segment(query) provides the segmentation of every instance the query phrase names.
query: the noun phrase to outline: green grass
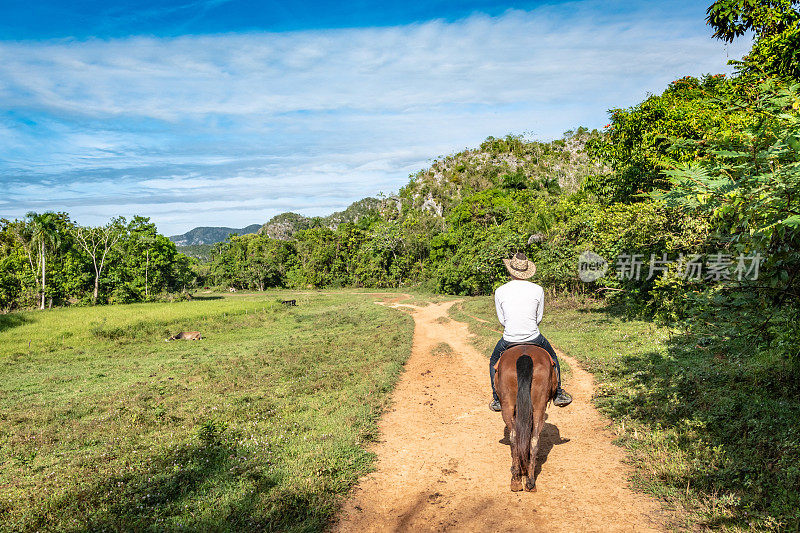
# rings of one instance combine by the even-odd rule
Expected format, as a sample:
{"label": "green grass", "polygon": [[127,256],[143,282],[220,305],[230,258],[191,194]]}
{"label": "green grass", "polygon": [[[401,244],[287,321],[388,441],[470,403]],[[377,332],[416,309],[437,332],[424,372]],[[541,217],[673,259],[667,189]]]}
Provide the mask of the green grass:
{"label": "green grass", "polygon": [[[364,447],[376,437],[376,424],[412,344],[413,321],[405,314],[373,304],[374,297],[340,293],[306,295],[275,291],[264,294],[215,296],[184,302],[59,309],[0,316],[0,530],[146,530],[313,531],[323,529],[336,511],[339,499],[371,465],[374,458]],[[200,330],[205,340],[164,343],[164,337],[182,330]],[[298,307],[288,308],[276,302],[283,298],[297,299]]]}
{"label": "green grass", "polygon": [[[667,506],[676,510],[674,528],[690,530],[761,531],[800,531],[800,424],[800,406],[797,383],[790,382],[785,361],[767,359],[749,349],[745,339],[724,349],[704,347],[701,339],[647,321],[626,319],[617,309],[589,301],[555,300],[548,303],[541,329],[553,345],[578,359],[597,379],[594,403],[612,420],[618,443],[626,448],[635,470],[632,485],[661,499]],[[488,352],[498,336],[492,297],[469,298],[451,310],[452,317],[469,321],[478,348]]]}
{"label": "green grass", "polygon": [[[374,461],[364,446],[375,438],[376,423],[410,348],[413,323],[408,315],[371,303],[377,297],[343,292],[302,294],[274,291],[260,294],[212,295],[194,301],[67,309],[0,315],[0,530],[268,530],[315,531],[327,527],[341,497]],[[553,344],[576,358],[597,377],[596,404],[611,419],[620,444],[626,448],[635,467],[634,486],[656,496],[676,510],[676,529],[797,530],[800,484],[800,402],[783,363],[732,345],[723,351],[648,321],[627,320],[615,310],[590,301],[550,300],[541,329]],[[466,298],[451,308],[451,318],[469,323],[476,347],[488,356],[500,333],[491,297]],[[164,337],[181,330],[201,330],[206,340],[164,343]],[[438,356],[448,357],[453,349],[441,343],[432,350]],[[298,308],[286,308],[277,300],[297,298]],[[427,296],[414,292],[414,303],[423,304]]]}

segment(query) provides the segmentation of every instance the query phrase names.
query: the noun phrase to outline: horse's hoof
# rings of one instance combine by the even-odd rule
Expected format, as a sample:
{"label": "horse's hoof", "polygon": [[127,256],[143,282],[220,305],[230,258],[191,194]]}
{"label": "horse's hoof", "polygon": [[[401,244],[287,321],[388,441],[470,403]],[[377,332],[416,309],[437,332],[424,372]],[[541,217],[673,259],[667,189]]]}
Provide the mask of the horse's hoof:
{"label": "horse's hoof", "polygon": [[512,480],[510,486],[512,492],[517,492],[523,490],[523,485],[521,481],[516,481]]}
{"label": "horse's hoof", "polygon": [[537,489],[535,485],[526,483],[524,489],[525,487],[525,491],[530,492],[537,492]]}

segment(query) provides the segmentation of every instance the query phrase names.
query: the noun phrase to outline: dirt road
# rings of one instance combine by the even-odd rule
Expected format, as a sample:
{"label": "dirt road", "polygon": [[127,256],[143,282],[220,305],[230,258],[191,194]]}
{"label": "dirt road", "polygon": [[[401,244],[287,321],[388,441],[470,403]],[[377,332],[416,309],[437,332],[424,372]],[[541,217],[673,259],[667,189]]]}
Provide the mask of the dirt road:
{"label": "dirt road", "polygon": [[[335,531],[470,531],[661,531],[659,504],[626,488],[629,467],[623,463],[624,453],[612,443],[607,423],[591,405],[593,379],[572,359],[560,353],[571,365],[573,374],[566,387],[575,399],[571,406],[561,409],[551,405],[541,439],[539,459],[541,466],[536,493],[509,491],[511,458],[501,416],[489,410],[488,359],[470,344],[467,325],[447,318],[447,310],[453,302],[417,307],[394,301],[390,304],[409,311],[415,319],[413,350],[393,396],[393,408],[382,418],[380,441],[373,447],[378,456],[377,470],[362,479],[342,509]],[[453,351],[442,350],[441,343],[447,343]]]}

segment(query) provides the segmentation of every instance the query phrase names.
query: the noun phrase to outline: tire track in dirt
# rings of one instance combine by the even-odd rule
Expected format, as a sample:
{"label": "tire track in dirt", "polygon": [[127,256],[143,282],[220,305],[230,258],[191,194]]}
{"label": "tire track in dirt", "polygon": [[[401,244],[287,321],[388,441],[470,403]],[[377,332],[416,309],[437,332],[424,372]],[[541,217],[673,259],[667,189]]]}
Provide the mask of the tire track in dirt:
{"label": "tire track in dirt", "polygon": [[[412,353],[392,397],[392,406],[380,422],[380,439],[373,448],[378,457],[376,470],[362,478],[342,508],[334,531],[541,531],[548,529],[571,531],[663,531],[664,514],[656,501],[626,488],[630,467],[624,463],[624,452],[612,443],[607,421],[591,405],[593,379],[575,360],[559,352],[572,368],[572,376],[567,384],[575,401],[563,410],[550,405],[541,438],[539,462],[541,466],[536,493],[513,493],[509,490],[511,457],[500,414],[489,411],[488,359],[470,344],[468,326],[447,317],[450,302],[419,307],[395,302],[388,304],[411,313],[415,321]],[[442,343],[448,343],[453,352],[435,349]]]}

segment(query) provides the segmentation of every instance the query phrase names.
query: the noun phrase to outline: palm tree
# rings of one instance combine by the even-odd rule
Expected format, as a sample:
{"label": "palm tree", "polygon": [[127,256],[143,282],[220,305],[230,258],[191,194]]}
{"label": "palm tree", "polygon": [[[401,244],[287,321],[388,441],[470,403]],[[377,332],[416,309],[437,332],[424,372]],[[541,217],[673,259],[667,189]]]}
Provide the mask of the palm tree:
{"label": "palm tree", "polygon": [[41,294],[40,309],[45,309],[46,289],[46,255],[48,249],[55,250],[60,243],[60,236],[58,230],[56,213],[48,212],[42,214],[38,214],[30,211],[27,215],[31,229],[31,243],[38,253],[38,264],[41,268]]}

